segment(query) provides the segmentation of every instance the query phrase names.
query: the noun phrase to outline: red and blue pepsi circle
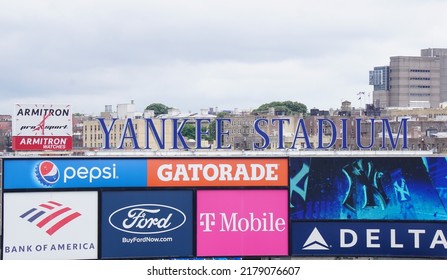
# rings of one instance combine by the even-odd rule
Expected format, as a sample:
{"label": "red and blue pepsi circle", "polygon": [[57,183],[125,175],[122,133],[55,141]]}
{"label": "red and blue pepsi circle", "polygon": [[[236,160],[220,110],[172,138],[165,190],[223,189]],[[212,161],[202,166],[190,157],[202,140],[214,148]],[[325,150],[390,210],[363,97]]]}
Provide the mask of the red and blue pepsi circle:
{"label": "red and blue pepsi circle", "polygon": [[39,182],[44,185],[47,186],[51,186],[58,182],[58,181],[60,177],[60,173],[58,168],[53,162],[49,161],[41,161],[36,167],[36,176]]}

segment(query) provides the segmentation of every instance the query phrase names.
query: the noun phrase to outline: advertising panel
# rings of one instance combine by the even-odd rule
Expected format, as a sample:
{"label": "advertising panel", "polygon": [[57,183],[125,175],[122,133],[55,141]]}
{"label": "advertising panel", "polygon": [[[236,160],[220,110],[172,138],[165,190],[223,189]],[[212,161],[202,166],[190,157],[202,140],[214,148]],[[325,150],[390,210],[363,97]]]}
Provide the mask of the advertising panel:
{"label": "advertising panel", "polygon": [[4,190],[23,189],[47,189],[70,188],[88,188],[111,187],[146,187],[146,160],[142,159],[44,159],[4,159]]}
{"label": "advertising panel", "polygon": [[97,259],[98,255],[97,249],[98,229],[98,197],[97,192],[78,191],[80,192],[46,192],[4,193],[3,248],[2,247],[3,259],[8,260],[20,259],[29,260],[41,259],[45,260],[66,259]]}
{"label": "advertising panel", "polygon": [[193,227],[192,223],[193,217],[193,191],[185,190],[155,191],[151,190],[145,191],[126,191],[122,192],[104,191],[102,195],[102,205],[101,258],[107,259],[114,258],[189,257],[193,256]]}
{"label": "advertising panel", "polygon": [[320,157],[313,158],[290,158],[290,211],[292,220],[415,220],[426,221],[447,220],[446,201],[447,180],[445,176],[447,169],[447,164],[444,157],[435,158],[419,157],[366,157],[362,158],[350,157],[332,157],[328,158]]}
{"label": "advertising panel", "polygon": [[197,190],[197,256],[283,256],[288,255],[288,190]]}
{"label": "advertising panel", "polygon": [[193,159],[187,158],[177,159],[149,159],[147,165],[147,183],[149,187],[250,187],[273,187],[288,186],[288,158],[209,158]]}
{"label": "advertising panel", "polygon": [[12,146],[14,151],[49,151],[47,150],[56,151],[62,151],[71,150],[73,146],[72,140],[72,136],[12,136]]}
{"label": "advertising panel", "polygon": [[355,221],[351,222],[343,221],[335,221],[317,222],[304,221],[300,222],[292,222],[292,255],[297,256],[364,256],[387,257],[432,257],[447,258],[447,238],[446,240],[447,229],[446,224],[441,222],[414,222],[396,221],[392,223],[380,221],[369,221],[365,222]]}
{"label": "advertising panel", "polygon": [[66,104],[16,104],[15,106],[12,129],[12,140],[13,150],[20,151],[30,151],[34,150],[38,151],[45,150],[59,151],[72,149],[72,119],[71,106]]}

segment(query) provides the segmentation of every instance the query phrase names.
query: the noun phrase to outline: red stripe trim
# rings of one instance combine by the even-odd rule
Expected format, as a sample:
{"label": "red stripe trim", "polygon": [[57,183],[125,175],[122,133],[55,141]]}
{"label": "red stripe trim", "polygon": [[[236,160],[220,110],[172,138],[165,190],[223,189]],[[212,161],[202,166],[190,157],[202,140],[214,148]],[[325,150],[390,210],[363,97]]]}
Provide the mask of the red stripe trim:
{"label": "red stripe trim", "polygon": [[57,231],[62,227],[76,218],[80,216],[81,216],[81,214],[77,212],[74,213],[66,217],[58,222],[53,226],[46,231],[49,235],[51,235]]}
{"label": "red stripe trim", "polygon": [[54,201],[49,201],[47,202],[55,205],[57,206],[61,206],[63,205],[59,203]]}
{"label": "red stripe trim", "polygon": [[37,224],[38,227],[41,228],[49,222],[60,215],[72,209],[68,207],[65,207],[55,212],[48,216]]}

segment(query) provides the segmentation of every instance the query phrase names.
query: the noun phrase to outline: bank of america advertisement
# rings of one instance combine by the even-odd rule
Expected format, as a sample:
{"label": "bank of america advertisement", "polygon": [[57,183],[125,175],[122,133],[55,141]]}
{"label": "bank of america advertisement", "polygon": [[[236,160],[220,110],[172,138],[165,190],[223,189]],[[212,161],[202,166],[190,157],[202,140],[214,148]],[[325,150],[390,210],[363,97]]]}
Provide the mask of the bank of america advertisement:
{"label": "bank of america advertisement", "polygon": [[316,157],[312,158],[290,158],[290,206],[291,220],[381,220],[442,221],[447,220],[446,205],[447,199],[447,165],[445,157],[365,157],[361,158],[351,157]]}
{"label": "bank of america advertisement", "polygon": [[31,260],[84,259],[98,259],[98,197],[97,192],[79,192],[46,192],[4,193],[3,224],[3,238],[2,257],[6,260]]}
{"label": "bank of america advertisement", "polygon": [[169,159],[149,159],[147,166],[148,181],[147,184],[150,187],[262,187],[266,186],[277,187],[288,187],[288,158],[194,158],[196,159],[186,158],[180,159],[171,158]]}
{"label": "bank of america advertisement", "polygon": [[102,196],[102,203],[101,258],[107,259],[120,258],[143,258],[162,257],[166,258],[179,257],[193,257],[193,192],[189,190],[180,190],[160,191],[148,190],[146,191],[103,191]]}
{"label": "bank of america advertisement", "polygon": [[288,231],[289,227],[288,220],[288,190],[197,190],[197,255],[198,257],[216,256],[288,256]]}
{"label": "bank of america advertisement", "polygon": [[303,222],[292,222],[292,255],[297,256],[355,256],[359,257],[364,256],[387,257],[420,257],[447,258],[447,238],[446,240],[447,228],[445,223],[437,222],[414,222],[396,221],[392,222],[376,221],[361,222],[359,221],[333,221],[319,222],[301,221]]}
{"label": "bank of america advertisement", "polygon": [[48,189],[71,188],[96,188],[103,187],[107,188],[118,187],[146,187],[146,160],[142,159],[82,159],[78,158],[74,159],[50,159],[40,158],[38,159],[5,159],[3,163],[4,165],[4,190],[25,189]]}
{"label": "bank of america advertisement", "polygon": [[63,151],[72,149],[72,118],[71,105],[67,104],[15,104],[14,112],[14,116],[12,120],[12,148],[16,151],[41,151],[45,150],[54,151]]}

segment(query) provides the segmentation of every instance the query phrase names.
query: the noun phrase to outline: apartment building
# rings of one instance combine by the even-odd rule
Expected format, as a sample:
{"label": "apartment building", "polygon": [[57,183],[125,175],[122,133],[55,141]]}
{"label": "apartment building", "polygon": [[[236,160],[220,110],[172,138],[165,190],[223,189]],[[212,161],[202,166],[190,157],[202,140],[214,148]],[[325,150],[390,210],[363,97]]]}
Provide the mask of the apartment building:
{"label": "apartment building", "polygon": [[375,67],[369,73],[369,84],[374,86],[373,97],[374,106],[379,108],[402,107],[437,108],[443,102],[447,101],[447,49],[439,48],[431,48],[427,49],[422,49],[420,56],[391,56],[389,65]]}
{"label": "apartment building", "polygon": [[6,152],[11,151],[12,147],[12,116],[10,115],[0,115],[0,152]]}
{"label": "apartment building", "polygon": [[[130,118],[130,123],[128,118],[121,118],[114,121],[110,118],[104,118],[104,125],[108,132],[109,133],[104,133],[104,129],[98,120],[96,119],[85,121],[83,127],[83,131],[84,147],[91,150],[99,150],[105,147],[106,140],[110,149],[118,149],[116,148],[132,150],[135,149],[136,143],[143,149],[151,148],[149,149],[156,150],[163,149],[163,147],[159,147],[157,144],[156,134],[152,133],[146,133],[147,129],[147,120],[142,117],[138,117],[134,118]],[[163,138],[164,147],[173,147],[172,137],[166,137],[163,135],[172,135],[173,131],[173,127],[171,122],[165,122],[160,118],[151,118],[154,130],[156,133],[160,133],[159,137]],[[147,134],[150,137],[147,139]]]}

